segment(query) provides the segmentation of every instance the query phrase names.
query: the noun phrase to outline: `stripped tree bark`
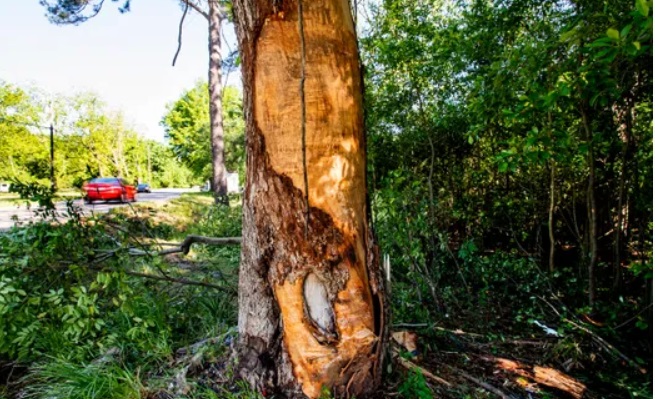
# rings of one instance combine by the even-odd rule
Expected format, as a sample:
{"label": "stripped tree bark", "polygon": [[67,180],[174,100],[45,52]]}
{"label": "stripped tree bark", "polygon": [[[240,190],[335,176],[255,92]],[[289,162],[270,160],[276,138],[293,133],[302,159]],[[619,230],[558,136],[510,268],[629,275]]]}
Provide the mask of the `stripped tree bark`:
{"label": "stripped tree bark", "polygon": [[234,7],[242,64],[247,142],[247,178],[244,199],[244,223],[239,288],[239,374],[258,390],[267,393],[280,392],[289,397],[319,397],[326,388],[336,397],[359,396],[373,392],[379,384],[386,338],[384,292],[366,199],[365,142],[363,123],[362,83],[355,32],[348,0],[327,0],[322,2],[243,0],[235,0]]}

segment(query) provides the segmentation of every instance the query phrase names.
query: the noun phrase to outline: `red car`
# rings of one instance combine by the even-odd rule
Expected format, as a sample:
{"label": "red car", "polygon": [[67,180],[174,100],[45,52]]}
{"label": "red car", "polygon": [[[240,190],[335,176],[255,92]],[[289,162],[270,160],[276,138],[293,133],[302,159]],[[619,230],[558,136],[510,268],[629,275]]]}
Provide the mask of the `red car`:
{"label": "red car", "polygon": [[130,201],[135,202],[137,198],[137,192],[135,187],[123,179],[112,177],[108,177],[106,178],[99,178],[93,179],[84,185],[83,188],[85,195],[84,199],[85,203],[91,203],[94,201],[101,201],[118,200],[121,202],[126,202]]}

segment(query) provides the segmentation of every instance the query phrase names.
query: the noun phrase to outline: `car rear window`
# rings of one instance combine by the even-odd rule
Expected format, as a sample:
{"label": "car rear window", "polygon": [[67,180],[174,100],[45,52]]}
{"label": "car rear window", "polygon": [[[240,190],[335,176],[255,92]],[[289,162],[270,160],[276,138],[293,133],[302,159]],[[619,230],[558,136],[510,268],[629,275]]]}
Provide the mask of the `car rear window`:
{"label": "car rear window", "polygon": [[118,182],[118,179],[114,178],[98,178],[90,180],[90,183],[114,183]]}

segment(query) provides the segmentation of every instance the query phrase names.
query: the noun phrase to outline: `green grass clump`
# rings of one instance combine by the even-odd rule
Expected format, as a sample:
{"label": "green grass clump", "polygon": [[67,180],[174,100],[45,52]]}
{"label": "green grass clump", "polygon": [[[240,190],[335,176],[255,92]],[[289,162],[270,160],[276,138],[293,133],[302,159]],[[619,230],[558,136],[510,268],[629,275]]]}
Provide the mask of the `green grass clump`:
{"label": "green grass clump", "polygon": [[142,397],[143,387],[139,378],[135,373],[122,367],[113,361],[106,363],[79,364],[59,359],[54,359],[48,362],[39,365],[32,368],[32,372],[26,379],[27,387],[24,392],[26,398],[45,399],[138,399]]}

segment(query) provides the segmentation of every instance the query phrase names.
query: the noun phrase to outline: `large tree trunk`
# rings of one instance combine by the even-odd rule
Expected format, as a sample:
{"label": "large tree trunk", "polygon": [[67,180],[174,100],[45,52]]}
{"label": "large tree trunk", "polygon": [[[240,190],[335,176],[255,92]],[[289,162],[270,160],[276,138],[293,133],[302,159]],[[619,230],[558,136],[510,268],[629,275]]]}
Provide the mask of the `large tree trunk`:
{"label": "large tree trunk", "polygon": [[371,231],[366,198],[362,87],[355,33],[348,0],[328,0],[317,2],[236,0],[234,4],[237,30],[241,53],[247,138],[247,178],[244,199],[244,225],[239,287],[239,374],[261,391],[282,393],[289,397],[318,397],[325,387],[337,397],[368,394],[379,386],[385,337],[384,296],[376,249]]}
{"label": "large tree trunk", "polygon": [[210,102],[210,129],[212,152],[212,176],[211,187],[216,201],[225,201],[227,194],[227,183],[224,162],[224,150],[222,108],[221,59],[221,41],[220,34],[221,30],[222,14],[220,5],[218,0],[208,0],[209,52],[209,60],[208,83]]}

